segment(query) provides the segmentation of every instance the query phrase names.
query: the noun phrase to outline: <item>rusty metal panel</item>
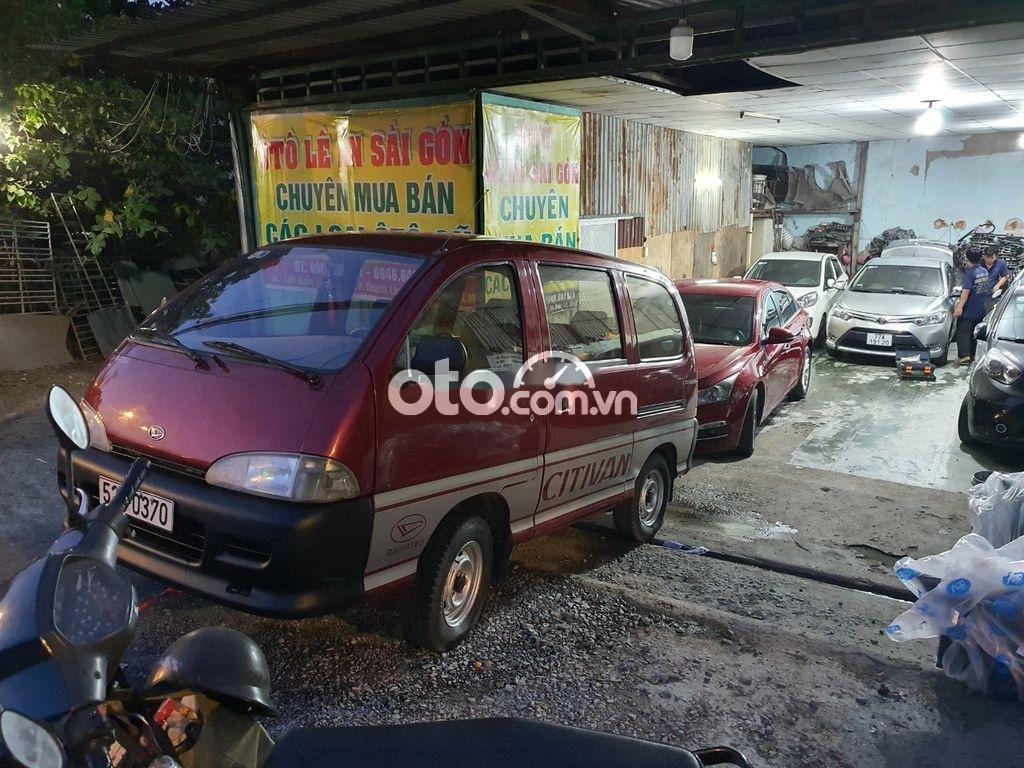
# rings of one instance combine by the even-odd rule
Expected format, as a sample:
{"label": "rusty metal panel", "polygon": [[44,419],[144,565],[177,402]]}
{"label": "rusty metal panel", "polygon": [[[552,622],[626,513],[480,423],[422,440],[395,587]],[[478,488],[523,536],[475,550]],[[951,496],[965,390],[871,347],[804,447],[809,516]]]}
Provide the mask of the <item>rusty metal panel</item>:
{"label": "rusty metal panel", "polygon": [[751,186],[751,148],[747,143],[661,127],[594,113],[583,113],[582,215],[634,215],[643,217],[647,237],[688,229],[710,232],[726,227],[745,224],[749,218]]}

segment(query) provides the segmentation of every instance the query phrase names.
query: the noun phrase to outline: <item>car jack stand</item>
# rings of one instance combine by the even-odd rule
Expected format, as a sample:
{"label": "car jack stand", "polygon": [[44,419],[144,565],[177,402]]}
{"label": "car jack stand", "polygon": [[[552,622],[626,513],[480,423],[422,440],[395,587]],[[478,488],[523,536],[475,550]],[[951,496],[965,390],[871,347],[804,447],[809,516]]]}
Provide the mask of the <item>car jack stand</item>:
{"label": "car jack stand", "polygon": [[900,379],[912,379],[936,382],[936,377],[934,373],[934,366],[931,361],[929,350],[896,349],[895,354],[896,367]]}

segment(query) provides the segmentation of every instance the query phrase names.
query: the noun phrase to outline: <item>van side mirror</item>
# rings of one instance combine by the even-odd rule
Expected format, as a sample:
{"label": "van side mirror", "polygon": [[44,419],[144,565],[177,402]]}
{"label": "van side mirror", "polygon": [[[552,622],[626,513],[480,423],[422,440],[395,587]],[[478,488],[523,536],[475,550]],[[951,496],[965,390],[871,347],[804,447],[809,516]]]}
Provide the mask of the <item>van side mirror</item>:
{"label": "van side mirror", "polygon": [[410,366],[414,370],[418,371],[428,376],[434,376],[437,364],[446,360],[450,371],[457,372],[463,372],[468,364],[468,352],[462,341],[454,337],[448,336],[433,336],[423,338],[418,344]]}
{"label": "van side mirror", "polygon": [[988,333],[988,328],[987,323],[983,322],[977,325],[974,330],[973,335],[976,340],[983,340],[987,337]]}
{"label": "van side mirror", "polygon": [[767,338],[767,343],[772,345],[785,344],[791,342],[796,338],[796,334],[783,327],[775,326],[769,330]]}
{"label": "van side mirror", "polygon": [[89,428],[82,410],[72,396],[63,387],[55,386],[50,389],[47,397],[46,410],[47,416],[61,446],[68,450],[88,448],[90,441]]}

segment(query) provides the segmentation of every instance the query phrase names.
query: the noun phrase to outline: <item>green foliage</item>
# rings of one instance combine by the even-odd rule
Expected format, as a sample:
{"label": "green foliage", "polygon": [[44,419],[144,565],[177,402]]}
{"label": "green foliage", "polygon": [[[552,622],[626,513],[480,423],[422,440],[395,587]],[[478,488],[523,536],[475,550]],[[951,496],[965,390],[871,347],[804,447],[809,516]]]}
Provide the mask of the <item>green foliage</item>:
{"label": "green foliage", "polygon": [[182,255],[204,255],[217,248],[233,250],[238,240],[227,123],[206,80],[164,75],[134,77],[96,70],[85,71],[46,61],[26,46],[39,41],[49,41],[112,11],[137,15],[150,12],[145,3],[128,0],[14,0],[1,21],[13,32],[0,43],[0,57],[16,56],[11,67],[0,70],[0,215],[50,219],[58,227],[60,221],[49,194],[71,201],[90,231],[89,250],[154,262]]}

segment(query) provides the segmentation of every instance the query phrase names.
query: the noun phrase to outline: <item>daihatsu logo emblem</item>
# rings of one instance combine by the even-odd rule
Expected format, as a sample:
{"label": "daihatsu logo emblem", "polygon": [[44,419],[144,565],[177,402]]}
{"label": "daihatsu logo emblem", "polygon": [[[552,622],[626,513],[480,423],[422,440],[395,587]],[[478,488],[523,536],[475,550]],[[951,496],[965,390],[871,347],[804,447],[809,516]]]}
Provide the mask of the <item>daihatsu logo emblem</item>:
{"label": "daihatsu logo emblem", "polygon": [[165,431],[163,427],[159,425],[154,425],[150,427],[148,433],[151,440],[157,441],[162,440],[165,436]]}
{"label": "daihatsu logo emblem", "polygon": [[425,528],[426,522],[425,518],[421,515],[417,514],[410,514],[397,522],[393,527],[391,531],[391,538],[394,542],[399,543],[405,542],[414,538]]}

